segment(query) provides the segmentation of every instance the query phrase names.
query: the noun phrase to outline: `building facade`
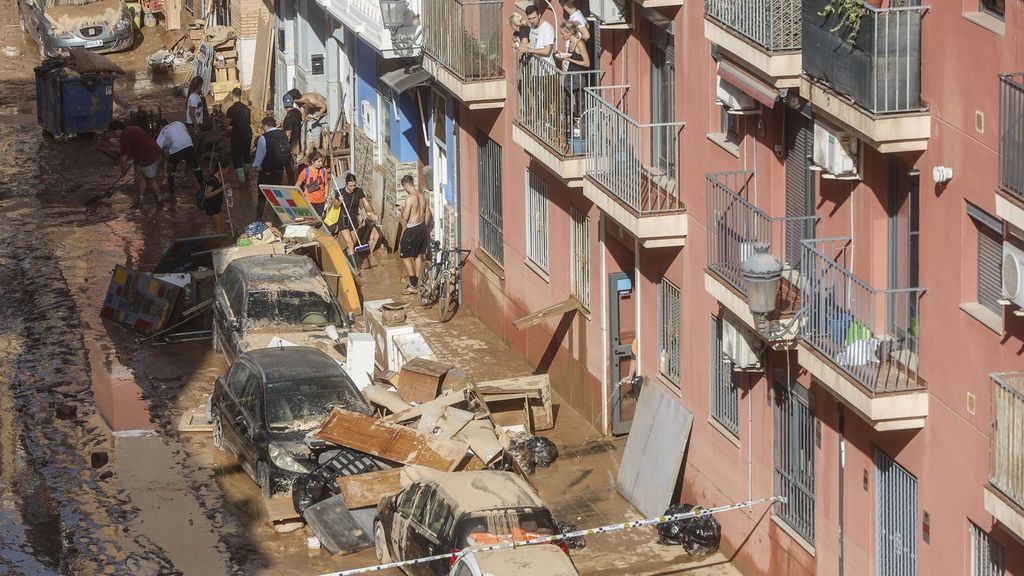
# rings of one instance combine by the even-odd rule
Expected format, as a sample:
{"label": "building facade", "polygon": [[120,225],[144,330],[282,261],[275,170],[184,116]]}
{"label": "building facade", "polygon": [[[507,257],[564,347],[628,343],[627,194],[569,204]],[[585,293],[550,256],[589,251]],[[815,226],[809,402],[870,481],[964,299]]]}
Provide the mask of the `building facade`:
{"label": "building facade", "polygon": [[[765,513],[723,515],[723,547],[748,574],[1024,574],[1024,374],[1024,299],[1015,270],[1024,268],[1024,97],[1021,6],[994,0],[921,5],[914,0],[858,4],[825,0],[592,0],[589,6],[591,70],[569,71],[514,51],[507,18],[523,8],[508,2],[440,0],[424,5],[424,66],[452,121],[457,148],[459,242],[474,251],[464,274],[463,304],[550,379],[564,401],[604,432],[629,433],[637,381],[669,391],[694,418],[681,480],[683,500],[713,506],[776,493],[788,499]],[[567,16],[558,3],[538,2],[542,19],[557,27]]]}

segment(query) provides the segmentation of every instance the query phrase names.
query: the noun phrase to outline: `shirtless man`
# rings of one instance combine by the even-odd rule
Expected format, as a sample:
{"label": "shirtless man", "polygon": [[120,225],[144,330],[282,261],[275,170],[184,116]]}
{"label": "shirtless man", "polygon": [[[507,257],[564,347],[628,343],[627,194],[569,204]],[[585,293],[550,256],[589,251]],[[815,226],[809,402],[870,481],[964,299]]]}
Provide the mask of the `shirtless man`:
{"label": "shirtless man", "polygon": [[430,235],[427,227],[431,219],[431,212],[426,198],[415,186],[413,177],[408,174],[402,178],[401,183],[408,195],[402,207],[401,220],[405,227],[400,244],[400,255],[410,282],[402,293],[406,295],[415,294],[418,290],[418,280],[424,269],[425,257],[430,239]]}
{"label": "shirtless man", "polygon": [[305,116],[319,117],[327,113],[328,104],[325,97],[315,92],[309,92],[301,95],[301,97],[295,100],[294,104],[300,107]]}

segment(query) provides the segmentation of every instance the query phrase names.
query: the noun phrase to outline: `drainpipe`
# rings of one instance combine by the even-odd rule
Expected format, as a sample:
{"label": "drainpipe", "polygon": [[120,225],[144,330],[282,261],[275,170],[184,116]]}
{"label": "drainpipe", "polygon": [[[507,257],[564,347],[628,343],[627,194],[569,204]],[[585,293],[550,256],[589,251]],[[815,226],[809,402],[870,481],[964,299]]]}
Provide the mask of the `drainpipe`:
{"label": "drainpipe", "polygon": [[844,502],[845,462],[846,449],[845,440],[845,418],[843,404],[837,403],[838,416],[839,456],[839,476],[838,487],[839,491],[838,506],[838,576],[844,576],[844,543],[845,539],[844,530],[844,516],[845,506]]}
{"label": "drainpipe", "polygon": [[635,298],[635,340],[637,344],[636,349],[636,357],[634,361],[636,365],[636,375],[643,375],[642,365],[639,360],[642,356],[641,322],[641,292],[640,253],[641,245],[639,239],[634,236],[634,281],[633,279]]}
{"label": "drainpipe", "polygon": [[604,215],[599,212],[599,241],[600,263],[600,279],[598,283],[601,291],[600,300],[601,313],[600,318],[600,328],[602,347],[602,368],[601,373],[602,395],[601,401],[602,405],[602,431],[606,433],[610,431],[609,416],[609,373],[610,367],[609,363],[610,343],[608,332],[609,297],[606,258],[606,246],[605,242],[606,224]]}

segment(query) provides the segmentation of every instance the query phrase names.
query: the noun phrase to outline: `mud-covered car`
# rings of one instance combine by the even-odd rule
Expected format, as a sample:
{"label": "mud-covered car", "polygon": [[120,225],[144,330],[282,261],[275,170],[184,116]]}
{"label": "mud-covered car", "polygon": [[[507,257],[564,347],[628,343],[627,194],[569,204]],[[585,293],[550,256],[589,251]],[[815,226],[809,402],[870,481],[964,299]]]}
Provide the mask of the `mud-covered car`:
{"label": "mud-covered car", "polygon": [[[521,477],[510,472],[483,470],[432,474],[416,480],[397,494],[382,499],[378,505],[374,525],[374,542],[378,560],[382,563],[456,552],[468,547],[556,534],[557,527],[551,513],[531,486]],[[404,568],[410,575],[448,576],[456,558],[452,557]]]}
{"label": "mud-covered car", "polygon": [[219,448],[233,452],[243,468],[261,488],[265,498],[286,490],[294,479],[316,467],[324,454],[330,454],[332,447],[312,435],[335,407],[370,415],[372,410],[355,385],[340,366],[323,352],[314,348],[296,346],[253,350],[239,356],[224,375],[217,379],[211,399],[211,413],[214,443]]}
{"label": "mud-covered car", "polygon": [[242,257],[231,261],[217,280],[214,291],[212,331],[212,344],[215,351],[222,351],[229,360],[234,360],[240,353],[269,346],[275,337],[289,344],[319,348],[340,363],[344,361],[335,343],[324,331],[327,326],[342,326],[344,318],[321,272],[309,257],[296,255],[258,255]]}
{"label": "mud-covered car", "polygon": [[539,544],[523,547],[485,551],[468,551],[460,556],[452,568],[449,576],[580,576],[571,560],[558,546],[551,544]]}
{"label": "mud-covered car", "polygon": [[134,45],[135,35],[134,15],[131,9],[121,0],[18,0],[20,25],[37,43],[43,57],[64,55],[74,48],[84,48],[103,53],[115,52],[129,49]]}

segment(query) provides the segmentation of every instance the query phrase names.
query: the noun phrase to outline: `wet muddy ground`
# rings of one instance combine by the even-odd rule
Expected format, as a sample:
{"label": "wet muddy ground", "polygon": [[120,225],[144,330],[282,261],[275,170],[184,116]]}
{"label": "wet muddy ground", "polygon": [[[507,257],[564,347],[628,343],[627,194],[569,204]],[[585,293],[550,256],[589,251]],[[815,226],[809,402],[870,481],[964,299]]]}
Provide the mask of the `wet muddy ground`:
{"label": "wet muddy ground", "polygon": [[[203,403],[227,363],[203,341],[160,346],[138,342],[135,334],[100,320],[99,310],[114,264],[144,269],[155,264],[171,239],[212,233],[212,225],[187,199],[133,206],[134,184],[120,186],[112,198],[87,211],[84,202],[107,189],[117,174],[116,162],[95,149],[113,146],[103,138],[76,138],[62,142],[44,137],[35,122],[33,67],[38,63],[37,49],[18,27],[14,0],[0,0],[0,175],[0,274],[4,289],[0,304],[0,573],[32,575],[67,574],[256,574],[309,575],[374,564],[372,550],[341,558],[307,547],[308,530],[278,535],[266,523],[259,490],[231,457],[214,449],[209,434],[178,434],[180,414]],[[552,436],[564,454],[551,470],[539,472],[534,481],[559,518],[586,527],[637,517],[612,487],[623,440],[604,439],[568,410],[561,410]],[[651,530],[597,537],[574,557],[583,574],[734,573],[720,556],[707,560],[701,569],[679,550],[657,546]],[[414,307],[409,314],[442,359],[464,366],[473,378],[488,379],[527,373],[529,369],[468,313],[443,326],[433,321],[430,312]],[[160,48],[155,34],[149,34],[134,52],[113,56],[130,74],[114,85],[119,96],[130,104],[162,107],[168,117],[183,109],[183,101],[173,95],[171,79],[150,79],[144,57]],[[366,298],[396,297],[401,289],[398,262],[375,257],[364,274]],[[238,229],[252,217],[252,197],[235,191],[234,220]]]}

